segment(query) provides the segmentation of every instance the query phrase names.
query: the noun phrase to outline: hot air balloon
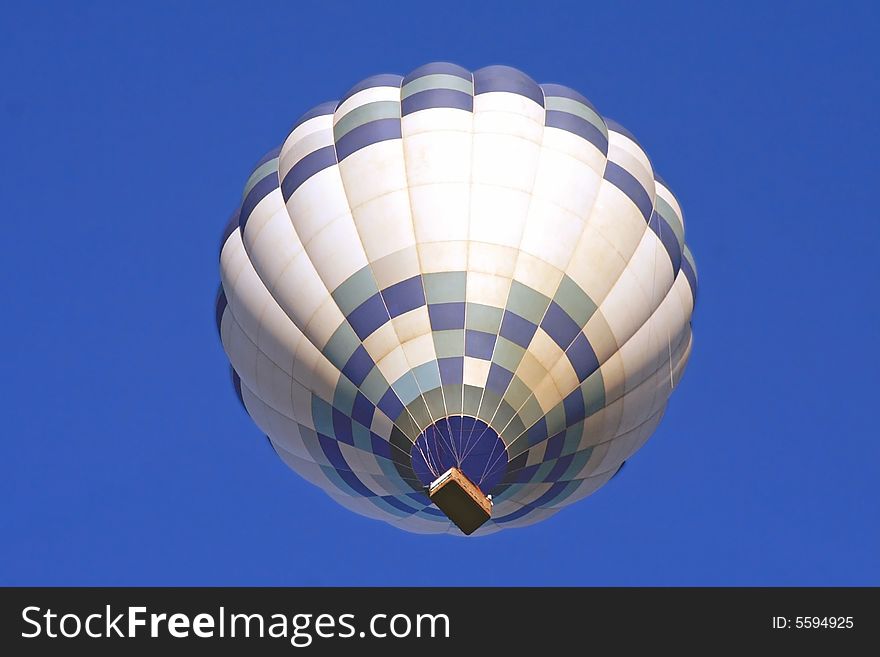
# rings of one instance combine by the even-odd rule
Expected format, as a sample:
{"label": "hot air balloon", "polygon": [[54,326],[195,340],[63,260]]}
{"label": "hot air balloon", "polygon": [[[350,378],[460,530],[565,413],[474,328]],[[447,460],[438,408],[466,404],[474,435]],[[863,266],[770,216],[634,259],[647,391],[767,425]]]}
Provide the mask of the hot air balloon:
{"label": "hot air balloon", "polygon": [[691,320],[698,283],[679,204],[631,132],[605,117],[578,91],[556,84],[538,84],[520,70],[495,65],[472,72],[450,63],[432,63],[403,76],[379,75],[362,80],[339,100],[317,105],[298,119],[281,146],[259,160],[222,238],[216,320],[241,404],[286,464],[351,511],[418,533],[485,534],[542,521],[601,488],[655,431],[692,350]]}

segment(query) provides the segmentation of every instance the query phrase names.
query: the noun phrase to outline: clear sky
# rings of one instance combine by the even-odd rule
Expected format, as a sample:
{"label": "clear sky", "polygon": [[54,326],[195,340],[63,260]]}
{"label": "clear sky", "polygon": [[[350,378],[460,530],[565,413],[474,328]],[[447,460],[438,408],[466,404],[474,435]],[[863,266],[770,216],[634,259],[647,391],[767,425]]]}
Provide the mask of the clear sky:
{"label": "clear sky", "polygon": [[[0,461],[0,584],[527,585],[880,584],[880,432],[878,426],[880,223],[877,218],[878,66],[876,3],[723,3],[509,2],[339,2],[11,3],[0,25],[0,197],[3,201],[2,454]],[[476,539],[411,535],[346,511],[285,467],[236,401],[214,324],[218,236],[256,159],[281,141],[298,115],[374,73],[405,73],[435,59],[472,68],[499,63],[517,66],[539,81],[570,85],[635,133],[682,203],[700,278],[693,357],[658,431],[616,479],[591,497],[538,525]]]}

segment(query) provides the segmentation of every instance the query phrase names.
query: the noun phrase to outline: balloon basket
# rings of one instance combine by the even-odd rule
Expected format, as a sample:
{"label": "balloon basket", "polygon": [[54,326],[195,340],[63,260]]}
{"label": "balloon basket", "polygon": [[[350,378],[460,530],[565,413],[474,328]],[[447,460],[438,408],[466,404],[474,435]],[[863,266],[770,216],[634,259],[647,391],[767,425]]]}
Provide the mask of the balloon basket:
{"label": "balloon basket", "polygon": [[430,484],[428,494],[431,500],[465,535],[470,535],[491,517],[492,501],[458,468],[452,467]]}

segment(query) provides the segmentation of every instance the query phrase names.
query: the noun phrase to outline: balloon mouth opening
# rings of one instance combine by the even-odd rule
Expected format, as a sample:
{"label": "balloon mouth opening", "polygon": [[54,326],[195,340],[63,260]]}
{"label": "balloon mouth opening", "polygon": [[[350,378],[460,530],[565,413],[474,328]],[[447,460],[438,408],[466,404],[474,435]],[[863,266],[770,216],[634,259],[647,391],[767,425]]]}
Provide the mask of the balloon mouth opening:
{"label": "balloon mouth opening", "polygon": [[497,432],[482,420],[467,416],[449,416],[436,421],[422,432],[413,444],[411,451],[412,468],[420,482],[426,487],[451,468],[457,468],[485,494],[489,494],[504,478],[509,462],[507,449]]}

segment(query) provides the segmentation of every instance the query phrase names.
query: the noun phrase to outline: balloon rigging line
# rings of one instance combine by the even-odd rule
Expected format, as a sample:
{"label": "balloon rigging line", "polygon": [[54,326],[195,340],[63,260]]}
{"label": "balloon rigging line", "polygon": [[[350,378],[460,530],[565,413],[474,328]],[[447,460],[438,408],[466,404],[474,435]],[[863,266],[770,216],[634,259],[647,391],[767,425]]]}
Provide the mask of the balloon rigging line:
{"label": "balloon rigging line", "polygon": [[[469,447],[465,453],[463,458],[467,458],[468,455],[479,445],[482,438],[489,429],[491,428],[487,422],[486,426],[475,439],[472,444],[468,442]],[[475,417],[474,428],[476,425],[476,419]],[[473,429],[472,427],[471,438],[473,435]]]}
{"label": "balloon rigging line", "polygon": [[[443,419],[445,420],[449,435],[452,436],[453,434],[453,429],[450,421],[449,414]],[[456,452],[456,464],[460,467],[464,459]]]}
{"label": "balloon rigging line", "polygon": [[[506,453],[506,445],[505,447],[494,460],[491,465],[491,467],[487,466],[487,470],[481,478],[481,481],[495,470],[497,464],[501,462],[502,457],[504,457]],[[498,446],[496,441],[496,445],[493,445],[493,449],[489,456],[494,452],[495,446]]]}
{"label": "balloon rigging line", "polygon": [[[494,454],[496,448],[499,441],[495,441],[492,446],[489,456],[488,456],[482,473],[480,477],[478,482],[478,486],[482,483],[485,478],[489,468],[490,464],[490,460]],[[492,463],[492,466],[498,458],[504,454],[504,449],[501,453]]]}
{"label": "balloon rigging line", "polygon": [[[436,425],[432,425],[432,430],[435,434],[435,444],[439,440],[441,447],[442,446],[446,446],[449,450],[453,457],[455,457],[457,465],[460,465],[454,445],[454,440],[452,436],[451,426],[450,429],[450,434],[448,442],[445,439],[443,432],[437,429]],[[439,434],[440,438],[436,438],[436,434]]]}

